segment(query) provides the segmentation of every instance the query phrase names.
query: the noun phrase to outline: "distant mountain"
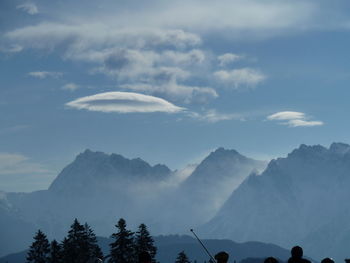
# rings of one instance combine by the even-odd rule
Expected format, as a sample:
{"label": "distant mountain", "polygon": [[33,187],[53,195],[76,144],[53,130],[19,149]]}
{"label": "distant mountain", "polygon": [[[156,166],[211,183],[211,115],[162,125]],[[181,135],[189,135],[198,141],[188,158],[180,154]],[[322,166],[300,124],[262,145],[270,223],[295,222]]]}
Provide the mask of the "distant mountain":
{"label": "distant mountain", "polygon": [[[246,263],[248,261],[243,259],[253,257],[263,259],[269,256],[273,256],[283,260],[286,260],[289,256],[289,251],[273,244],[266,244],[258,242],[237,243],[230,240],[203,240],[203,242],[207,247],[210,252],[214,255],[222,250],[227,251],[230,255],[230,262],[236,261],[238,262],[242,261]],[[191,260],[197,260],[197,262],[202,263],[210,259],[198,242],[190,236],[185,236],[172,235],[168,236],[155,236],[155,244],[158,248],[157,257],[157,261],[161,263],[174,262],[178,253],[184,250]],[[18,253],[13,254],[0,258],[0,263],[24,263],[27,251],[23,251]],[[106,256],[109,252],[109,246],[111,239],[99,237],[98,240],[99,244]],[[259,262],[255,261],[252,263],[261,263],[262,261]]]}
{"label": "distant mountain", "polygon": [[[118,154],[108,154],[87,150],[77,156],[73,162],[63,169],[51,185],[48,190],[38,191],[30,193],[9,193],[3,194],[3,200],[6,200],[7,210],[2,211],[0,206],[0,220],[4,220],[0,227],[1,233],[8,230],[9,235],[0,235],[0,243],[6,242],[7,246],[3,246],[0,250],[0,255],[28,247],[32,237],[37,229],[43,230],[49,237],[62,238],[66,230],[76,217],[83,222],[88,222],[98,234],[107,236],[114,231],[114,226],[120,217],[125,218],[130,226],[134,227],[141,222],[146,224],[157,234],[180,233],[187,232],[190,227],[195,227],[207,221],[213,216],[228,196],[249,173],[255,169],[261,169],[264,164],[242,156],[237,151],[220,148],[208,156],[204,161],[195,168],[191,165],[180,171],[171,171],[167,166],[159,164],[152,166],[140,158],[128,159]],[[17,233],[23,226],[27,226],[25,230]]]}
{"label": "distant mountain", "polygon": [[[230,195],[241,183],[245,179],[253,172],[262,171],[268,164],[264,161],[259,161],[252,159],[246,157],[234,150],[228,150],[223,148],[219,148],[212,152],[200,163],[189,177],[178,187],[176,193],[172,195],[174,198],[170,200],[173,209],[169,212],[180,213],[184,216],[176,220],[172,225],[177,231],[184,231],[184,225],[187,231],[194,226],[202,224],[208,221],[213,217]],[[168,218],[175,217],[171,213]],[[176,225],[180,226],[176,229]],[[164,221],[169,223],[169,220]]]}
{"label": "distant mountain", "polygon": [[[135,159],[128,159],[116,154],[109,155],[101,152],[94,152],[87,150],[77,156],[73,162],[63,169],[51,185],[48,190],[38,191],[30,193],[3,193],[0,201],[0,243],[5,245],[0,247],[0,255],[22,249],[28,246],[30,240],[37,229],[41,229],[50,236],[61,237],[74,218],[78,218],[85,222],[89,222],[99,234],[109,235],[119,217],[126,217],[130,223],[138,221],[145,212],[147,205],[157,198],[158,193],[154,192],[158,185],[170,179],[174,173],[167,166],[158,164],[153,166],[139,158]],[[6,199],[6,210],[1,203],[5,204]]]}
{"label": "distant mountain", "polygon": [[206,211],[201,211],[200,217],[217,212],[218,210],[236,188],[253,172],[263,171],[266,167],[267,163],[264,161],[259,161],[252,159],[246,157],[234,150],[227,150],[223,148],[218,148],[202,161],[188,178],[181,187],[186,194],[186,198],[190,199],[194,208],[199,206],[206,207]]}
{"label": "distant mountain", "polygon": [[286,247],[290,247],[296,244],[300,244],[304,246],[306,253],[315,258],[332,257],[339,261],[350,256],[349,248],[350,238],[350,207],[348,201],[350,197],[350,146],[342,143],[334,143],[328,148],[319,145],[313,146],[302,145],[297,149],[293,151],[285,158],[279,158],[270,162],[265,171],[260,175],[254,174],[248,177],[233,193],[213,219],[200,230],[209,237],[229,238],[241,242],[252,240],[275,243]]}
{"label": "distant mountain", "polygon": [[[26,242],[32,238],[33,231],[35,231],[34,225],[25,221],[17,211],[11,207],[11,205],[8,201],[5,192],[0,192],[0,245],[0,255],[4,255],[6,253],[17,252],[16,247],[13,246],[13,243],[16,242],[17,247],[25,247],[28,243]],[[20,237],[22,238],[15,238]]]}
{"label": "distant mountain", "polygon": [[121,181],[132,182],[136,179],[142,181],[148,181],[150,182],[163,180],[170,176],[172,171],[167,166],[158,164],[154,166],[149,165],[148,163],[139,158],[133,159],[128,159],[118,154],[113,154],[109,155],[102,152],[93,152],[90,150],[86,150],[86,151],[78,155],[73,163],[64,168],[51,185],[49,191],[57,193],[70,193],[75,195],[79,195],[83,193],[89,194],[97,189],[103,184],[104,187],[111,188],[105,190],[111,190],[118,189],[118,182]]}

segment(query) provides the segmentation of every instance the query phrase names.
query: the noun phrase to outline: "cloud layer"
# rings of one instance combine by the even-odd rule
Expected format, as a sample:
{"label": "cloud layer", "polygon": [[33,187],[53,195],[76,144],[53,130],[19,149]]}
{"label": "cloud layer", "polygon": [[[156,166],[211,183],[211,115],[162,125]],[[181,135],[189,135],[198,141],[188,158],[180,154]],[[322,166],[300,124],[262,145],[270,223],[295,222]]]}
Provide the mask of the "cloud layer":
{"label": "cloud layer", "polygon": [[229,64],[240,60],[244,58],[244,56],[243,55],[239,55],[231,53],[225,53],[225,54],[218,56],[219,65],[221,66],[225,66],[229,65]]}
{"label": "cloud layer", "polygon": [[62,87],[63,90],[74,91],[80,88],[80,86],[74,83],[68,83],[63,86]]}
{"label": "cloud layer", "polygon": [[211,110],[206,110],[206,111],[202,113],[192,112],[189,113],[189,117],[196,119],[200,121],[206,121],[204,122],[214,123],[222,121],[234,120],[238,120],[243,121],[244,119],[243,115],[234,113],[219,113],[217,110],[213,109],[209,109]]}
{"label": "cloud layer", "polygon": [[21,154],[3,153],[0,152],[0,176],[4,175],[19,174],[38,174],[47,173],[51,172],[44,168],[41,164],[35,163],[30,161],[29,158]]}
{"label": "cloud layer", "polygon": [[59,72],[45,71],[37,71],[33,72],[29,72],[28,74],[29,76],[41,79],[44,79],[49,77],[56,78],[62,77],[63,73]]}
{"label": "cloud layer", "polygon": [[306,114],[301,112],[287,111],[281,111],[283,112],[278,112],[268,116],[267,119],[273,121],[278,121],[280,124],[289,126],[290,127],[300,127],[304,126],[305,127],[320,126],[324,124],[322,121],[312,121],[308,119],[310,119]]}
{"label": "cloud layer", "polygon": [[151,96],[136,93],[126,92],[108,92],[80,98],[79,98],[66,104],[69,108],[82,109],[92,111],[124,113],[147,113],[156,112],[175,113],[183,111],[185,109],[174,105],[171,103],[163,99]]}
{"label": "cloud layer", "polygon": [[[219,97],[219,90],[221,86],[231,86],[238,88],[245,86],[254,87],[265,79],[265,75],[254,68],[232,68],[232,63],[244,57],[233,53],[226,53],[213,56],[212,51],[201,48],[202,40],[199,34],[181,29],[170,29],[159,27],[144,27],[118,26],[120,21],[112,20],[102,23],[89,19],[82,23],[70,22],[66,23],[42,22],[33,26],[27,26],[10,31],[5,34],[6,39],[26,49],[42,49],[48,51],[60,50],[62,59],[87,63],[91,67],[90,74],[103,74],[116,82],[116,87],[136,91],[141,91],[149,95],[160,97],[174,103],[187,104],[207,103],[214,99]],[[44,72],[31,75],[43,78],[50,75]],[[217,69],[225,66],[225,70],[217,71]]]}
{"label": "cloud layer", "polygon": [[259,71],[251,68],[240,68],[242,69],[224,70],[217,71],[213,74],[219,81],[229,86],[234,88],[238,88],[243,86],[250,87],[254,87],[265,80],[266,79],[266,75],[265,75]]}
{"label": "cloud layer", "polygon": [[29,2],[25,3],[24,3],[17,6],[16,8],[21,10],[25,12],[30,15],[34,15],[39,13],[37,6],[33,3]]}

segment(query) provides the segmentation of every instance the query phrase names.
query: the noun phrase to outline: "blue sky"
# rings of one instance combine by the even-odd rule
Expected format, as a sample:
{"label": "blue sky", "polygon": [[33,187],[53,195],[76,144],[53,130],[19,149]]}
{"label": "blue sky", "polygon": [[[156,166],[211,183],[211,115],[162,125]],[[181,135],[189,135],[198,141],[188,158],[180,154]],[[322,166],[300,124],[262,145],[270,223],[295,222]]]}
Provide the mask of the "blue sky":
{"label": "blue sky", "polygon": [[334,141],[349,142],[348,130],[350,63],[350,18],[346,11],[350,4],[346,1],[260,1],[254,0],[188,1],[84,1],[84,5],[67,1],[17,1],[2,0],[0,4],[0,66],[1,70],[0,103],[0,191],[28,191],[45,189],[61,169],[85,149],[119,153],[129,158],[140,157],[152,164],[163,163],[174,169],[179,169],[190,163],[197,162],[216,147],[233,148],[248,156],[260,159],[268,159],[284,155],[302,143],[328,145]]}

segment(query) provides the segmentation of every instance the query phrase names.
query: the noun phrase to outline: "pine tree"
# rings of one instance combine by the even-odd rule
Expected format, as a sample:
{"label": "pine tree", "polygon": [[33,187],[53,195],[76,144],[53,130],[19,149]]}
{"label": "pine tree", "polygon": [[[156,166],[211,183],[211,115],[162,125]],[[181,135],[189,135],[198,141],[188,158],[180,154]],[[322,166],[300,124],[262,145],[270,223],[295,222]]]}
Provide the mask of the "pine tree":
{"label": "pine tree", "polygon": [[48,255],[50,251],[49,241],[47,239],[46,235],[40,230],[39,229],[34,238],[34,240],[35,240],[30,247],[29,251],[26,258],[28,263],[47,263],[48,261]]}
{"label": "pine tree", "polygon": [[50,254],[48,259],[48,263],[62,263],[62,256],[61,245],[55,240],[53,240],[50,245]]}
{"label": "pine tree", "polygon": [[101,249],[98,245],[96,236],[93,231],[87,223],[86,222],[84,226],[86,239],[88,243],[89,249],[90,258],[98,258],[102,259],[103,258],[103,254]]}
{"label": "pine tree", "polygon": [[176,260],[175,263],[190,263],[190,262],[187,256],[184,251],[181,251],[178,255]]}
{"label": "pine tree", "polygon": [[135,243],[136,253],[137,255],[143,251],[145,251],[149,253],[152,259],[152,262],[155,263],[156,261],[155,257],[156,255],[157,249],[154,245],[154,241],[152,237],[147,229],[147,227],[145,224],[141,224],[138,229],[136,233]]}
{"label": "pine tree", "polygon": [[116,226],[118,230],[118,232],[117,233],[113,233],[111,237],[115,240],[114,242],[110,244],[110,256],[109,263],[132,263],[136,262],[136,259],[134,243],[134,239],[133,237],[134,233],[129,230],[126,229],[126,222],[125,220],[121,218]]}
{"label": "pine tree", "polygon": [[85,263],[89,260],[93,259],[97,257],[102,257],[102,253],[101,250],[97,244],[97,240],[95,235],[92,230],[87,224],[83,225],[79,223],[78,219],[75,219],[69,231],[67,236],[62,243],[63,253],[63,262],[68,263]]}

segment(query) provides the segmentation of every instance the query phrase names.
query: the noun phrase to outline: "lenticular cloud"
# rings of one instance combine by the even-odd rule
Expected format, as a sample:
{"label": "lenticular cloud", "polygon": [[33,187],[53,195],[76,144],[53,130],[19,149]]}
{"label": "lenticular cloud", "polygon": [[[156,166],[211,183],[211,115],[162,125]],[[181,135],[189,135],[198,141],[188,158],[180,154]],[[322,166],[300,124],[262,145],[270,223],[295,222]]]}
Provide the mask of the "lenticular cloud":
{"label": "lenticular cloud", "polygon": [[324,124],[322,121],[313,121],[309,120],[309,118],[306,114],[302,112],[286,111],[281,111],[283,112],[278,112],[271,115],[267,116],[267,119],[273,121],[279,121],[282,125],[286,125],[290,127],[300,127],[304,126],[305,127],[320,126]]}
{"label": "lenticular cloud", "polygon": [[125,92],[108,92],[104,93],[100,93],[95,95],[83,97],[77,99],[66,104],[67,107],[78,109],[83,109],[91,111],[107,112],[128,113],[142,113],[159,112],[174,113],[179,112],[185,110],[185,109],[177,106],[163,99],[157,97],[145,95],[137,93]]}

